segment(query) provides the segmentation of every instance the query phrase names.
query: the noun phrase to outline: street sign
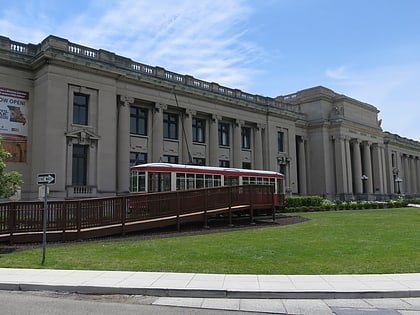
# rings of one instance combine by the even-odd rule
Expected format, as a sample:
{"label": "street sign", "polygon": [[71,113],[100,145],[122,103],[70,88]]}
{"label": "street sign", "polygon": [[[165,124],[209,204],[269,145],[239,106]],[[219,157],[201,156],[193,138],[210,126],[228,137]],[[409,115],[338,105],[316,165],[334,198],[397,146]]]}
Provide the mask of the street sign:
{"label": "street sign", "polygon": [[54,173],[44,173],[42,174],[37,174],[37,184],[55,184],[56,178],[56,174]]}

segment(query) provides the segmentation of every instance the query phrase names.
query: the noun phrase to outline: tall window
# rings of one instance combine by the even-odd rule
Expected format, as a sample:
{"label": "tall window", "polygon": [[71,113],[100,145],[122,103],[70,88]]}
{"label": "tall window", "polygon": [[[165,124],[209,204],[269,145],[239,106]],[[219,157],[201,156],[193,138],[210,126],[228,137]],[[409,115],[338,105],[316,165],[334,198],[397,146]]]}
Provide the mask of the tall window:
{"label": "tall window", "polygon": [[219,166],[222,167],[230,167],[230,163],[229,160],[219,160]]}
{"label": "tall window", "polygon": [[167,163],[178,164],[178,156],[167,155],[163,155],[161,160],[163,161],[161,162]]}
{"label": "tall window", "polygon": [[225,123],[219,123],[219,131],[218,129],[219,137],[219,145],[224,146],[229,146],[229,124]]}
{"label": "tall window", "polygon": [[130,108],[130,132],[131,134],[140,135],[147,135],[147,109],[145,109],[138,107],[133,106],[131,107]]}
{"label": "tall window", "polygon": [[163,113],[163,137],[167,139],[178,139],[178,115],[170,113]]}
{"label": "tall window", "polygon": [[131,166],[140,164],[144,164],[147,163],[147,153],[131,152],[130,153],[130,164]]}
{"label": "tall window", "polygon": [[205,121],[204,119],[194,118],[192,120],[192,132],[193,142],[205,143]]}
{"label": "tall window", "polygon": [[278,152],[284,152],[284,132],[280,131],[278,131]]}
{"label": "tall window", "polygon": [[75,144],[73,145],[72,168],[72,184],[75,185],[83,185],[81,186],[87,185],[87,171],[88,149],[88,145],[79,145]]}
{"label": "tall window", "polygon": [[242,127],[241,129],[241,133],[242,147],[244,149],[250,149],[251,145],[251,128],[246,127]]}
{"label": "tall window", "polygon": [[242,164],[242,168],[245,169],[251,169],[251,163],[249,162],[243,162]]}
{"label": "tall window", "polygon": [[195,165],[205,166],[206,164],[204,163],[206,163],[204,158],[193,158],[192,164],[193,163]]}
{"label": "tall window", "polygon": [[83,125],[88,125],[88,111],[89,95],[82,94],[80,93],[74,93],[73,98],[73,122],[74,124]]}

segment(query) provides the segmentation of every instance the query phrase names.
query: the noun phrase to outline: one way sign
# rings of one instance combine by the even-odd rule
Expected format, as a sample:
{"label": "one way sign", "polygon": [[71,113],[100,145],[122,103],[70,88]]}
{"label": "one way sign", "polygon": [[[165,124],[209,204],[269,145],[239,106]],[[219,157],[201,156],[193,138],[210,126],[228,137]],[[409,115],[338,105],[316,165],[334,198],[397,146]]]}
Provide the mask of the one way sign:
{"label": "one way sign", "polygon": [[56,178],[56,174],[54,173],[44,173],[42,174],[37,174],[37,184],[55,184]]}

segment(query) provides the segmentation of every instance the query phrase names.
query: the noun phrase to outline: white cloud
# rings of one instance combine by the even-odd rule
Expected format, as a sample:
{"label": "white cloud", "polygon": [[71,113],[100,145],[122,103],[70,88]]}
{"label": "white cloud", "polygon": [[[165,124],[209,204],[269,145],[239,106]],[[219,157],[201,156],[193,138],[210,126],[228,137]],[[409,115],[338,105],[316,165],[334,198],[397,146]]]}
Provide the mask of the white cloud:
{"label": "white cloud", "polygon": [[348,79],[349,77],[348,73],[347,75],[348,68],[347,70],[347,66],[340,66],[340,67],[333,69],[327,69],[326,72],[326,76],[332,79],[343,80]]}
{"label": "white cloud", "polygon": [[243,40],[243,35],[246,18],[250,11],[241,1],[225,1],[221,0],[203,1],[194,1],[190,0],[176,1],[169,0],[156,2],[129,0],[117,2],[113,7],[102,7],[103,12],[94,19],[89,11],[86,15],[82,14],[71,20],[65,21],[59,29],[69,40],[95,48],[101,48],[109,50],[143,63],[162,66],[169,70],[192,75],[204,80],[216,81],[221,84],[239,88],[247,85],[252,70],[246,66],[251,61],[259,57],[259,48],[250,43]]}
{"label": "white cloud", "polygon": [[214,81],[227,86],[245,89],[250,86],[250,78],[254,71],[250,64],[261,56],[261,49],[244,40],[247,20],[252,11],[245,1],[205,0],[161,0],[153,2],[148,0],[92,1],[85,3],[78,0],[74,0],[74,5],[70,6],[64,3],[47,0],[35,10],[31,9],[37,2],[28,0],[8,7],[9,12],[0,13],[0,28],[4,34],[17,41],[37,43],[50,34],[65,38],[72,42],[98,49],[104,49],[146,64],[162,66],[168,70],[191,75],[203,80]]}
{"label": "white cloud", "polygon": [[329,83],[329,86],[338,91],[353,98],[369,103],[376,107],[380,110],[379,117],[383,119],[382,128],[387,131],[420,141],[419,114],[420,90],[418,85],[420,81],[420,63],[404,64],[381,67],[359,71],[347,72],[347,79],[338,79]]}

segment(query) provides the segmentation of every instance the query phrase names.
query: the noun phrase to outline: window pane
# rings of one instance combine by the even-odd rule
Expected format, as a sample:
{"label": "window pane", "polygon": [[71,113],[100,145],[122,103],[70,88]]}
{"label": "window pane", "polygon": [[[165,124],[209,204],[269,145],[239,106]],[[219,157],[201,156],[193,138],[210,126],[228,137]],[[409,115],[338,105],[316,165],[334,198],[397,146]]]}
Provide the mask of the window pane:
{"label": "window pane", "polygon": [[163,137],[167,139],[178,139],[178,115],[170,113],[164,113],[163,116]]}
{"label": "window pane", "polygon": [[278,134],[278,152],[284,152],[284,132],[279,131]]}
{"label": "window pane", "polygon": [[229,125],[225,123],[220,123],[219,126],[219,145],[225,146],[229,146]]}
{"label": "window pane", "polygon": [[88,105],[89,97],[90,96],[82,94],[76,93],[73,96],[73,123],[75,124],[84,125],[88,125]]}
{"label": "window pane", "polygon": [[242,127],[241,132],[242,144],[242,148],[245,149],[250,149],[251,145],[251,129],[246,127]]}
{"label": "window pane", "polygon": [[75,185],[86,185],[87,183],[87,160],[88,146],[82,145],[73,145],[72,168],[72,184]]}
{"label": "window pane", "polygon": [[192,122],[193,134],[193,142],[205,143],[205,120],[196,118],[193,118]]}
{"label": "window pane", "polygon": [[132,134],[143,135],[147,135],[147,109],[145,109],[138,107],[133,106],[131,107],[130,108],[130,133]]}

